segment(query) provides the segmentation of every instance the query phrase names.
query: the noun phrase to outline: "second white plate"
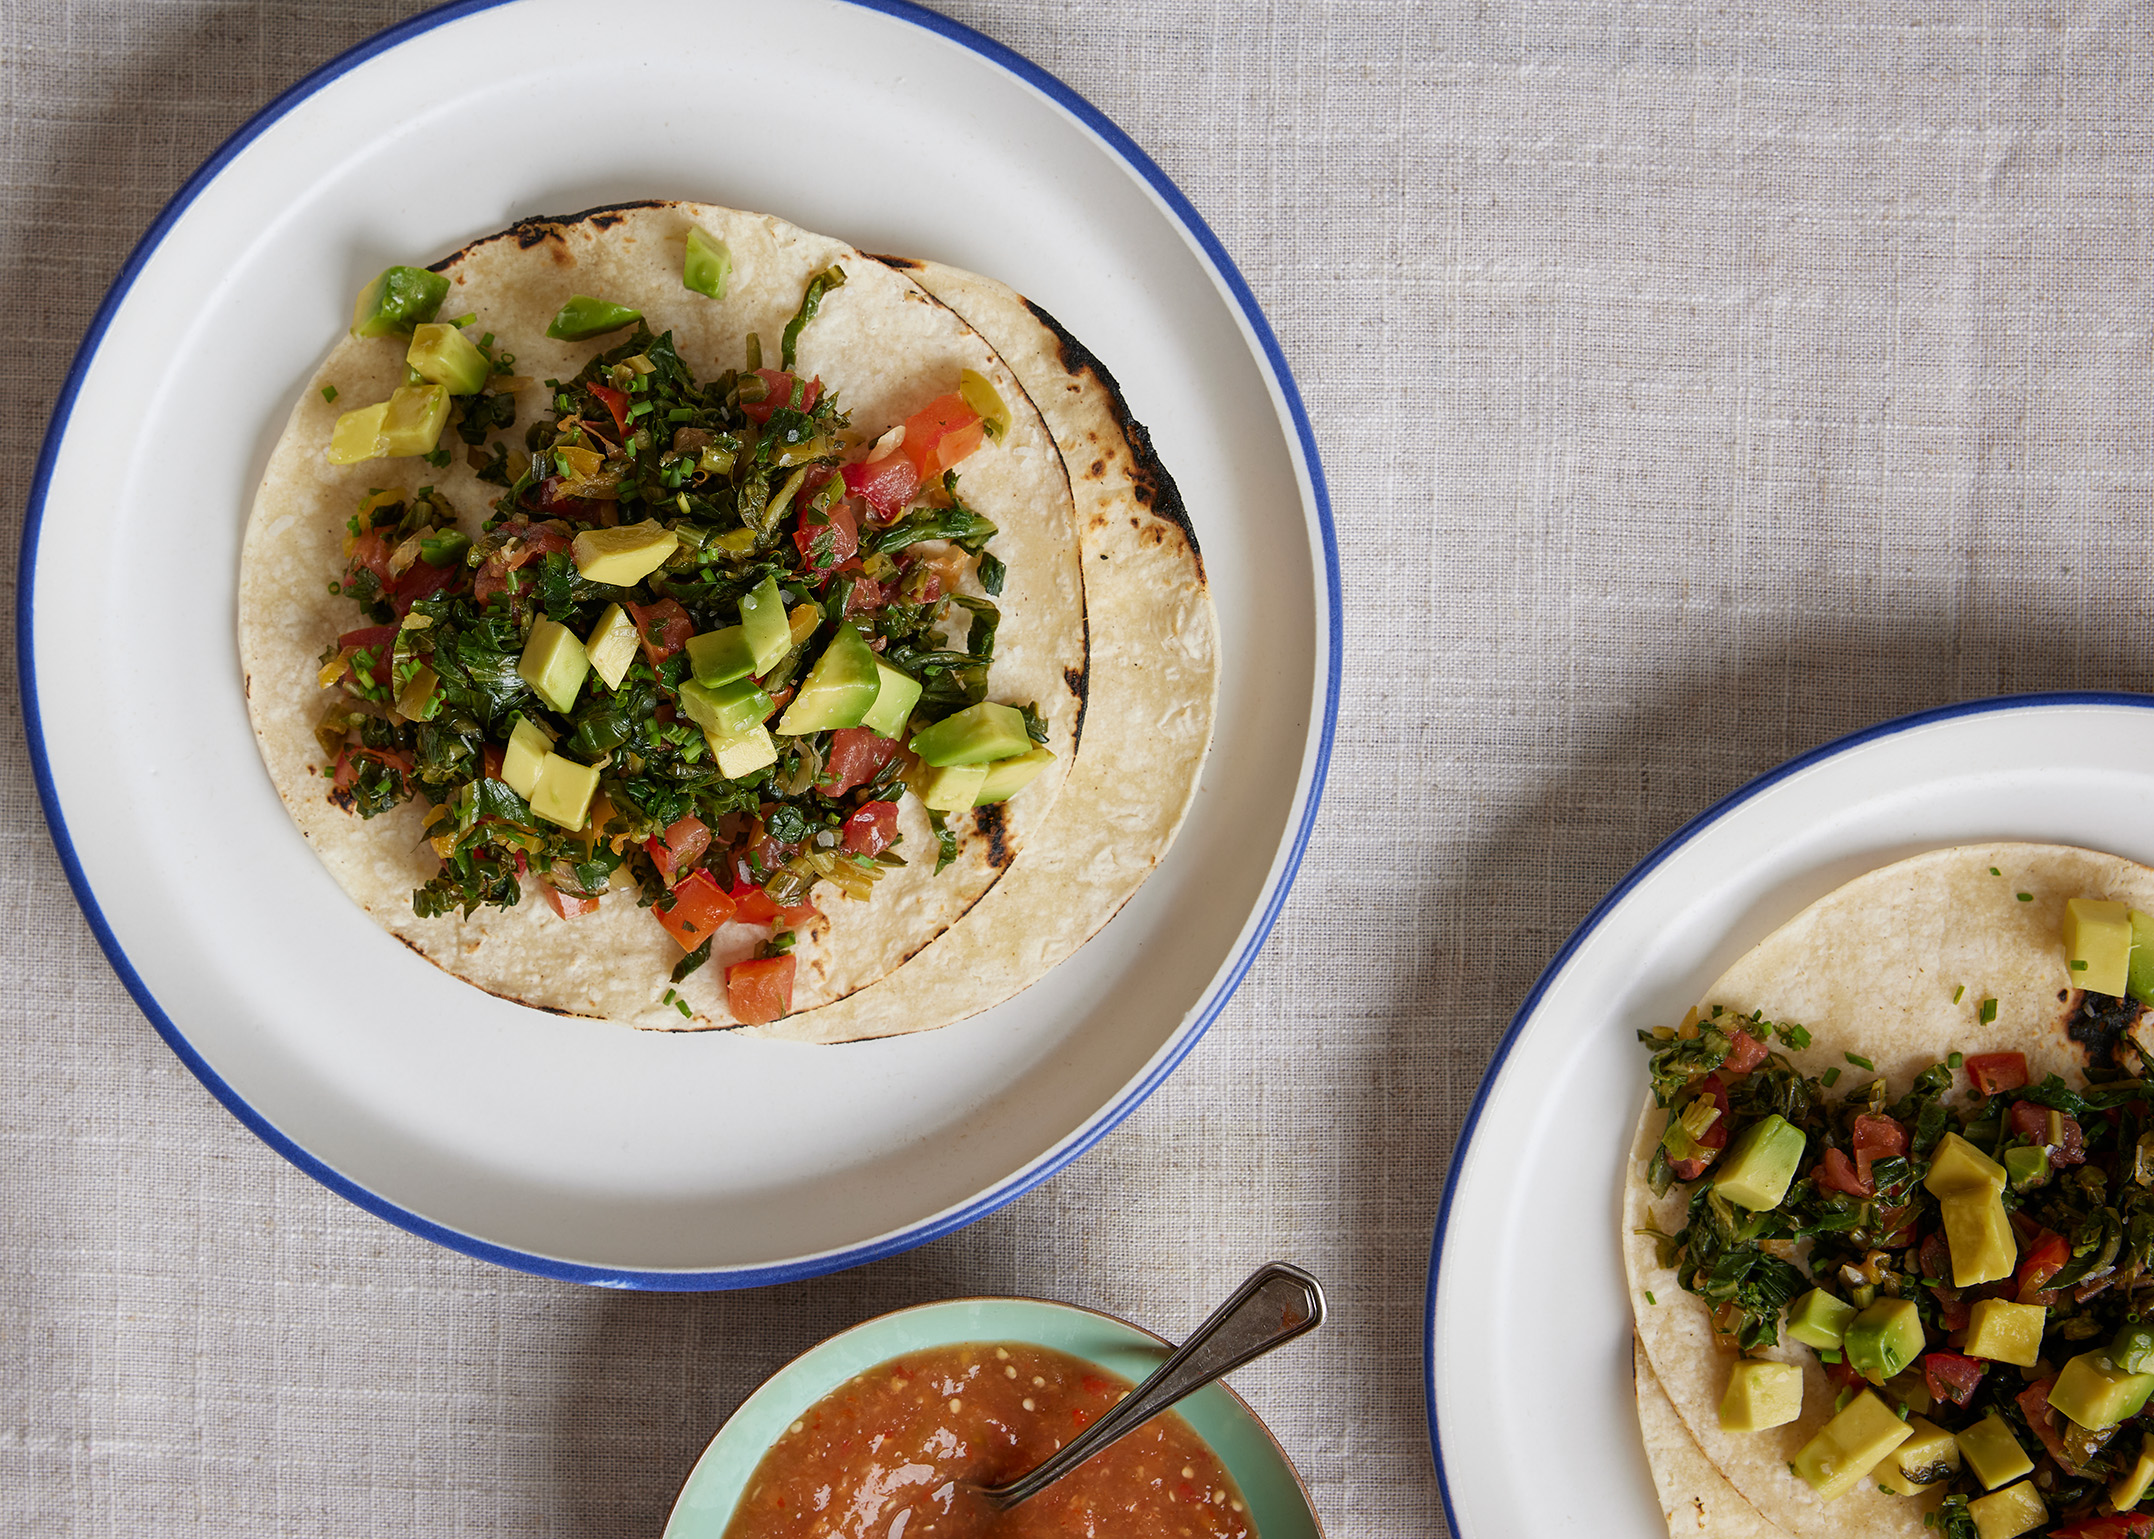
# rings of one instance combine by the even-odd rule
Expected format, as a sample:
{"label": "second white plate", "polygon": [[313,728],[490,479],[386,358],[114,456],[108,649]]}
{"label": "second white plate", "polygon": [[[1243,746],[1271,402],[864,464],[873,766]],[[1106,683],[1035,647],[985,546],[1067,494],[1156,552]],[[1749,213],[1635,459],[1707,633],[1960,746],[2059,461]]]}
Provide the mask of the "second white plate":
{"label": "second white plate", "polygon": [[2154,697],[2080,694],[1981,701],[1900,719],[1826,746],[1746,786],[1669,839],[1594,910],[1535,986],[1496,1053],[1455,1152],[1431,1261],[1425,1361],[1431,1437],[1452,1530],[1463,1539],[1568,1533],[1658,1539],[1667,1534],[1641,1448],[1632,1385],[1631,1318],[1617,1236],[1623,1163],[1644,1092],[1645,1055],[1635,1031],[1677,1019],[1740,954],[1816,899],[1863,872],[1924,850],[1995,838],[2084,845],[2154,864]]}

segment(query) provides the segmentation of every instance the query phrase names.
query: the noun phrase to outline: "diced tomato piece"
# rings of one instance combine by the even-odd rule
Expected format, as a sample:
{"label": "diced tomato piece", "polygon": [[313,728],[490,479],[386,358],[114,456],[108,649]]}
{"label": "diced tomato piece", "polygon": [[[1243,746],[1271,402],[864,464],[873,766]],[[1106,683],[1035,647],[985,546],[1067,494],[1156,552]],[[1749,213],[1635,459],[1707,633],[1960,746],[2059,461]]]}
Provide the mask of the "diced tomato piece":
{"label": "diced tomato piece", "polygon": [[780,918],[781,910],[762,888],[751,882],[744,881],[736,884],[728,893],[736,905],[735,918],[742,922],[752,924],[771,924]]}
{"label": "diced tomato piece", "polygon": [[844,823],[843,847],[853,853],[872,857],[879,854],[893,842],[897,834],[898,809],[895,803],[878,800],[862,804]]}
{"label": "diced tomato piece", "polygon": [[1844,1361],[1823,1365],[1828,1381],[1835,1390],[1846,1389],[1863,1390],[1869,1387],[1868,1383],[1852,1365]]}
{"label": "diced tomato piece", "polygon": [[2055,1422],[2056,1413],[2048,1402],[2048,1395],[2055,1382],[2054,1376],[2043,1378],[2030,1385],[2015,1398],[2029,1426],[2042,1442],[2052,1458],[2067,1468],[2073,1467]]}
{"label": "diced tomato piece", "polygon": [[1730,1031],[1731,1049],[1721,1068],[1721,1072],[1731,1077],[1749,1073],[1767,1058],[1769,1050],[1766,1043],[1737,1028]]}
{"label": "diced tomato piece", "polygon": [[845,610],[846,616],[873,611],[881,607],[888,601],[889,592],[881,583],[864,576],[857,576],[847,596]]}
{"label": "diced tomato piece", "polygon": [[908,505],[921,483],[918,468],[902,453],[894,452],[873,463],[852,463],[841,468],[848,494],[864,501],[878,520],[888,522],[898,517]]}
{"label": "diced tomato piece", "polygon": [[490,743],[482,744],[482,759],[483,773],[486,778],[498,780],[502,777],[502,771],[505,760],[505,750],[500,746]]}
{"label": "diced tomato piece", "polygon": [[400,628],[395,625],[383,625],[363,628],[342,634],[338,639],[339,649],[364,648],[375,650],[378,658],[386,658]]}
{"label": "diced tomato piece", "polygon": [[897,742],[865,727],[839,729],[833,733],[823,773],[816,787],[826,796],[835,798],[873,779],[898,751]]}
{"label": "diced tomato piece", "polygon": [[1923,1372],[1927,1387],[1933,1398],[1946,1400],[1957,1406],[1966,1406],[1986,1371],[1987,1362],[1948,1351],[1926,1353],[1922,1359]]}
{"label": "diced tomato piece", "polygon": [[1986,1096],[2023,1087],[2030,1081],[2025,1054],[2017,1052],[1994,1053],[1970,1055],[1963,1061],[1972,1086]]}
{"label": "diced tomato piece", "polygon": [[684,949],[692,951],[734,915],[735,905],[707,870],[697,870],[673,889],[670,910],[662,902],[652,910],[660,922]]}
{"label": "diced tomato piece", "polygon": [[1944,1230],[1938,1229],[1924,1237],[1918,1249],[1917,1258],[1919,1269],[1924,1277],[1949,1284],[1952,1274],[1948,1240]]}
{"label": "diced tomato piece", "polygon": [[1940,1289],[1935,1291],[1941,1326],[1948,1333],[1965,1329],[1971,1322],[1971,1300],[1956,1295],[1956,1290]]}
{"label": "diced tomato piece", "polygon": [[[1699,1083],[1698,1095],[1711,1098],[1721,1114],[1697,1141],[1707,1151],[1719,1151],[1727,1142],[1730,1105],[1723,1083],[1716,1072]],[[1670,1161],[1671,1169],[1678,1180],[1686,1181],[1695,1180],[1711,1162],[1714,1155],[1710,1153],[1696,1158]]]}
{"label": "diced tomato piece", "polygon": [[[755,371],[769,389],[763,401],[739,403],[743,414],[758,425],[765,425],[776,410],[789,405],[796,376],[782,371],[764,368]],[[811,411],[820,395],[820,379],[815,377],[806,384],[799,410]]]}
{"label": "diced tomato piece", "polygon": [[1873,1183],[1872,1168],[1876,1160],[1904,1154],[1908,1146],[1908,1137],[1905,1128],[1895,1120],[1883,1115],[1861,1114],[1855,1119],[1852,1130],[1852,1141],[1858,1179],[1867,1187]]}
{"label": "diced tomato piece", "polygon": [[605,407],[614,419],[618,435],[626,436],[627,431],[627,412],[630,404],[628,396],[624,392],[594,383],[586,387]]}
{"label": "diced tomato piece", "polygon": [[2009,1115],[2012,1131],[2038,1146],[2046,1148],[2053,1166],[2066,1166],[2084,1163],[2083,1131],[2075,1118],[2058,1113],[2059,1134],[2055,1143],[2050,1138],[2050,1109],[2025,1100],[2012,1104]]}
{"label": "diced tomato piece", "polygon": [[2036,1239],[2030,1244],[2023,1241],[2021,1261],[2014,1278],[2020,1304],[2041,1303],[2046,1306],[2051,1300],[2045,1291],[2045,1284],[2068,1263],[2071,1248],[2063,1236],[2038,1227]]}
{"label": "diced tomato piece", "polygon": [[932,480],[970,455],[981,445],[983,434],[980,417],[955,393],[937,398],[907,420],[900,452],[911,462],[922,484]]}
{"label": "diced tomato piece", "polygon": [[812,900],[795,905],[777,905],[777,924],[779,928],[797,930],[804,926],[808,920],[818,915],[820,911]]}
{"label": "diced tomato piece", "polygon": [[829,572],[851,560],[858,551],[857,510],[849,499],[840,498],[823,516],[823,523],[809,522],[816,515],[805,513],[792,536],[807,569],[817,575]]}
{"label": "diced tomato piece", "polygon": [[566,483],[560,476],[547,476],[535,483],[523,493],[522,506],[528,510],[550,518],[559,518],[588,523],[598,519],[614,504],[607,501],[589,499],[565,493],[562,489]]}
{"label": "diced tomato piece", "polygon": [[1912,1225],[1918,1211],[1917,1205],[1911,1202],[1902,1206],[1881,1208],[1875,1213],[1873,1227],[1879,1238],[1879,1244],[1888,1249],[1902,1249],[1914,1243],[1915,1235]]}
{"label": "diced tomato piece", "polygon": [[559,916],[566,919],[594,912],[599,908],[599,899],[563,893],[550,881],[541,878],[538,883],[542,895]]}
{"label": "diced tomato piece", "polygon": [[641,638],[643,651],[653,668],[680,650],[694,633],[694,624],[687,612],[677,601],[667,598],[648,605],[630,602],[625,607]]}
{"label": "diced tomato piece", "polygon": [[393,606],[400,615],[407,614],[415,603],[452,586],[462,575],[465,569],[459,564],[438,568],[423,560],[417,560],[392,583],[389,594]]}
{"label": "diced tomato piece", "polygon": [[729,1009],[736,1019],[744,1024],[762,1024],[780,1019],[791,1011],[796,959],[788,955],[745,961],[728,966],[725,973]]}
{"label": "diced tomato piece", "polygon": [[408,791],[413,770],[411,756],[402,750],[376,749],[358,745],[347,745],[340,753],[333,778],[334,788],[340,791],[348,790],[358,777],[362,762],[370,760],[396,770]]}
{"label": "diced tomato piece", "polygon": [[678,820],[667,828],[662,836],[647,840],[645,846],[660,874],[669,887],[675,885],[677,873],[695,861],[711,843],[711,830],[699,819],[691,815]]}
{"label": "diced tomato piece", "polygon": [[2090,1516],[2050,1530],[2051,1539],[2144,1539],[2154,1531],[2154,1514],[2133,1511],[2121,1513]]}
{"label": "diced tomato piece", "polygon": [[1874,1185],[1859,1174],[1844,1152],[1837,1148],[1828,1148],[1825,1153],[1824,1161],[1812,1170],[1812,1178],[1821,1189],[1840,1192],[1853,1197],[1867,1198],[1875,1195]]}
{"label": "diced tomato piece", "polygon": [[347,561],[346,576],[347,580],[362,570],[371,571],[386,590],[391,580],[386,566],[393,549],[389,531],[370,529],[357,537]]}

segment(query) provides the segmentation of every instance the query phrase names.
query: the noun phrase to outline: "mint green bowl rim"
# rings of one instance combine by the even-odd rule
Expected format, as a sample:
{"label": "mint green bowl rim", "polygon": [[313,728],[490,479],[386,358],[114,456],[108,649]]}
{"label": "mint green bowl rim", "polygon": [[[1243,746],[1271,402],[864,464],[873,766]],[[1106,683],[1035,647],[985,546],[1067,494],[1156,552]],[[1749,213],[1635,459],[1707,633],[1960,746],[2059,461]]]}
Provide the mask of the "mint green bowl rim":
{"label": "mint green bowl rim", "polygon": [[[1061,1350],[1136,1383],[1154,1370],[1173,1349],[1164,1338],[1105,1312],[1053,1301],[1015,1297],[952,1299],[913,1306],[863,1321],[822,1341],[767,1379],[722,1425],[688,1476],[668,1518],[662,1539],[720,1539],[749,1476],[775,1438],[817,1400],[860,1372],[907,1352],[968,1342],[1019,1342]],[[1216,1382],[1181,1401],[1176,1409],[1227,1467],[1243,1496],[1260,1539],[1322,1539],[1323,1529],[1291,1460],[1253,1410],[1225,1384]]]}

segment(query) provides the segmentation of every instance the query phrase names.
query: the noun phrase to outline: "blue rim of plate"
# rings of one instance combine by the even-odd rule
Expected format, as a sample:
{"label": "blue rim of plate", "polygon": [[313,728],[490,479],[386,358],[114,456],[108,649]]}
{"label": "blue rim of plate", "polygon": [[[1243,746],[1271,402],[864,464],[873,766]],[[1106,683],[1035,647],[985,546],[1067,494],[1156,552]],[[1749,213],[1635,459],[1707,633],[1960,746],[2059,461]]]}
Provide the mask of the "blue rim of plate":
{"label": "blue rim of plate", "polygon": [[1780,782],[1872,742],[1950,720],[2029,708],[2094,705],[2154,709],[2154,695],[2112,691],[2051,691],[2001,696],[1938,707],[1888,720],[1834,739],[1754,778],[1691,819],[1641,860],[1598,904],[1570,936],[1536,980],[1506,1030],[1479,1085],[1452,1153],[1433,1236],[1424,1297],[1423,1386],[1430,1449],[1448,1528],[1455,1535],[1459,1528],[1442,1456],[1435,1379],[1435,1306],[1443,1252],[1459,1172],[1493,1087],[1515,1045],[1543,997],[1585,941],[1644,878],[1705,829]]}
{"label": "blue rim of plate", "polygon": [[1285,869],[1212,1001],[1167,1057],[1105,1109],[1071,1146],[1001,1182],[960,1207],[890,1236],[835,1252],[779,1264],[704,1271],[656,1271],[590,1266],[498,1246],[437,1224],[367,1190],[320,1162],[246,1103],[197,1053],[136,972],[101,911],[61,815],[46,748],[36,685],[34,610],[38,546],[51,476],[83,379],[115,315],[142,270],[182,215],[241,151],[303,101],[365,61],[459,18],[513,4],[517,0],[454,0],[378,33],[334,58],[276,97],[230,136],[169,201],[130,253],[92,320],[70,367],[41,446],[28,500],[17,582],[18,684],[35,783],[66,876],[100,946],[131,996],[182,1063],[249,1131],[319,1183],[378,1218],[456,1252],[533,1275],[600,1286],[671,1291],[698,1291],[759,1286],[820,1276],[906,1251],[967,1226],[1044,1182],[1093,1147],[1143,1102],[1191,1050],[1230,1000],[1275,924],[1298,872],[1317,817],[1334,740],[1341,687],[1343,633],[1340,566],[1329,497],[1314,431],[1283,351],[1252,291],[1214,232],[1178,187],[1124,131],[1063,81],[1003,44],[907,0],[846,0],[942,36],[999,67],[1069,112],[1151,188],[1202,252],[1254,336],[1293,422],[1317,513],[1328,605],[1323,716],[1306,806],[1290,841]]}

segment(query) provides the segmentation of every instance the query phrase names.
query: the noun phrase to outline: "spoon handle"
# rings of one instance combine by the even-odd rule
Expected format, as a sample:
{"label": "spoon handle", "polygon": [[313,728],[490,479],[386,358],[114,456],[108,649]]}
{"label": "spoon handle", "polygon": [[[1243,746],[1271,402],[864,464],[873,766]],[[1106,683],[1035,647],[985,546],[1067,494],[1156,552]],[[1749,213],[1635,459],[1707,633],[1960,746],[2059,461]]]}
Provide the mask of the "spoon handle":
{"label": "spoon handle", "polygon": [[1030,1472],[1006,1486],[981,1493],[997,1506],[1005,1509],[1023,1501],[1202,1386],[1322,1324],[1326,1312],[1322,1288],[1312,1275],[1287,1263],[1273,1262],[1257,1270],[1152,1374],[1094,1424]]}

